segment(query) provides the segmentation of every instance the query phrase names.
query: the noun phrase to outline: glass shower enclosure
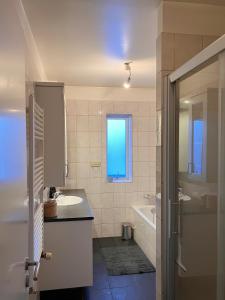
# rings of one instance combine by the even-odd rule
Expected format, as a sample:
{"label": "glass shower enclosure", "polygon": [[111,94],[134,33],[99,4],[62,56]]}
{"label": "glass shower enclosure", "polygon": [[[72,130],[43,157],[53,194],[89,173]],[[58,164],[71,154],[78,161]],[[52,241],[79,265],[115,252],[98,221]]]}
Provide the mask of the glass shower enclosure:
{"label": "glass shower enclosure", "polygon": [[225,95],[224,91],[225,85],[225,38],[221,38],[171,75],[168,80],[167,116],[168,134],[166,146],[167,155],[165,199],[167,199],[167,225],[166,229],[167,235],[166,245],[167,259],[167,266],[166,270],[167,276],[167,299],[174,300],[225,300],[225,294],[225,190]]}

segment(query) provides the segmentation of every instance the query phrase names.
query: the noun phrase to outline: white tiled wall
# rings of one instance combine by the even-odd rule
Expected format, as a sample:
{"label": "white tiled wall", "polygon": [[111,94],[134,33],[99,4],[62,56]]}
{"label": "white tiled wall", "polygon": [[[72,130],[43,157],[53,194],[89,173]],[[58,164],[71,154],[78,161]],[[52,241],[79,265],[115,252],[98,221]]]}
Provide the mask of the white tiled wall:
{"label": "white tiled wall", "polygon": [[[121,232],[121,222],[127,221],[132,222],[133,218],[133,211],[131,207],[134,204],[146,204],[145,194],[155,194],[155,185],[156,179],[155,175],[156,147],[156,120],[155,101],[150,102],[106,101],[81,101],[68,99],[67,102],[67,121],[68,143],[69,178],[67,180],[67,187],[72,188],[84,188],[86,191],[95,216],[93,232],[95,237],[111,236],[119,236]],[[127,113],[132,114],[133,118],[133,183],[107,183],[106,178],[106,113]],[[101,162],[101,167],[91,167],[91,162],[97,162]]]}

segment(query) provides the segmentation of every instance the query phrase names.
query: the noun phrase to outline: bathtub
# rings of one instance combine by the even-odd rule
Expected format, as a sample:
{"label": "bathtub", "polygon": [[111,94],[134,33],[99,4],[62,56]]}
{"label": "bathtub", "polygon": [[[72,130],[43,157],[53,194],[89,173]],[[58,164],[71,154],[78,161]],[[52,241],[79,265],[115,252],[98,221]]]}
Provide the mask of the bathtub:
{"label": "bathtub", "polygon": [[151,205],[141,206],[134,205],[136,206],[133,206],[134,214],[134,238],[137,243],[154,266],[156,267],[156,211],[155,206]]}

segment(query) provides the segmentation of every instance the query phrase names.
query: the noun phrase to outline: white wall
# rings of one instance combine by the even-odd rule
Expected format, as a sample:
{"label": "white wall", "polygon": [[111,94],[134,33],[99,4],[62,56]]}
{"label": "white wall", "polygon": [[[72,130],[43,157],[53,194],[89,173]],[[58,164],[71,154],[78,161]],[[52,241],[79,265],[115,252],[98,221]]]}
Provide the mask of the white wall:
{"label": "white wall", "polygon": [[158,14],[158,33],[164,32],[171,33],[189,34],[211,36],[220,36],[224,34],[225,19],[224,18],[225,10],[224,1],[222,5],[216,5],[216,0],[211,4],[199,3],[195,3],[198,1],[189,1],[191,0],[183,1],[178,1],[173,0],[169,1],[164,1],[160,3]]}
{"label": "white wall", "polygon": [[26,81],[46,81],[47,79],[42,61],[35,41],[28,19],[21,0],[18,7],[20,20],[24,35],[24,43],[26,64],[25,65]]}
{"label": "white wall", "polygon": [[88,100],[111,101],[121,101],[140,102],[138,101],[147,102],[155,102],[156,98],[156,93],[155,89],[151,88],[134,88],[126,89],[119,87],[97,87],[77,86],[66,86],[65,93],[66,99]]}
{"label": "white wall", "polygon": [[27,172],[26,139],[26,112],[25,89],[25,71],[24,44],[23,33],[18,15],[18,1],[14,0],[2,0],[0,3],[0,34],[1,38],[0,49],[1,72],[0,79],[0,139],[1,143],[0,156],[0,199],[1,204],[0,213],[0,235],[1,239],[0,246],[1,259],[0,276],[0,299],[8,300],[27,299],[28,294],[25,288],[25,260],[28,254],[28,209],[25,204],[27,199]]}
{"label": "white wall", "polygon": [[[65,87],[67,103],[68,157],[70,173],[67,182],[67,187],[72,188],[85,188],[95,215],[94,228],[94,236],[100,237],[105,236],[120,236],[121,222],[133,220],[133,212],[131,206],[134,204],[145,204],[150,202],[144,198],[144,194],[155,194],[155,163],[156,139],[155,128],[156,121],[155,94],[154,90],[148,89],[132,89],[126,90],[121,88]],[[108,183],[106,180],[106,140],[105,121],[107,113],[130,113],[133,117],[133,183]],[[90,162],[101,161],[101,168],[91,168]]]}

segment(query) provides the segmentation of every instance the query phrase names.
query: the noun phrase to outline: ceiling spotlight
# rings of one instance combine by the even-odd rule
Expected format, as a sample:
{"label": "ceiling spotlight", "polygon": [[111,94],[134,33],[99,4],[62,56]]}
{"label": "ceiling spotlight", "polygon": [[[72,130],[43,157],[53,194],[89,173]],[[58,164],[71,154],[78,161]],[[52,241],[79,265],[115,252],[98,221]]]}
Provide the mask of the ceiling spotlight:
{"label": "ceiling spotlight", "polygon": [[125,81],[123,85],[125,89],[126,87],[126,89],[130,88],[131,84],[131,68],[130,64],[133,62],[125,62],[124,64],[126,72],[127,70],[128,72],[128,77],[126,81]]}
{"label": "ceiling spotlight", "polygon": [[124,82],[123,87],[127,89],[130,88],[130,82]]}

